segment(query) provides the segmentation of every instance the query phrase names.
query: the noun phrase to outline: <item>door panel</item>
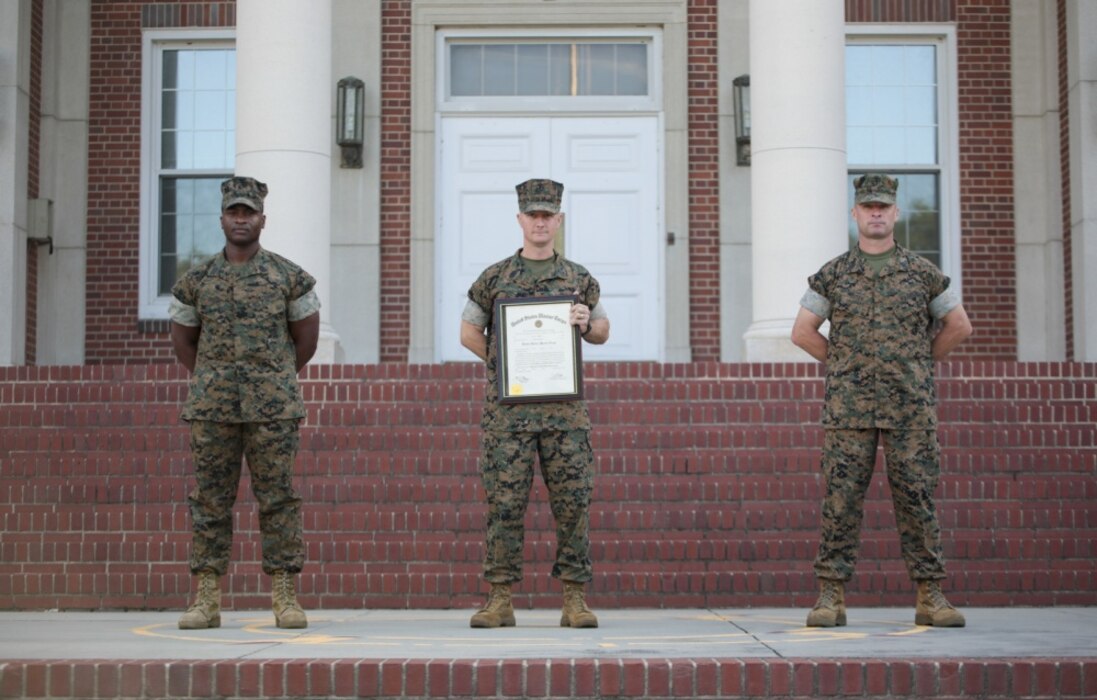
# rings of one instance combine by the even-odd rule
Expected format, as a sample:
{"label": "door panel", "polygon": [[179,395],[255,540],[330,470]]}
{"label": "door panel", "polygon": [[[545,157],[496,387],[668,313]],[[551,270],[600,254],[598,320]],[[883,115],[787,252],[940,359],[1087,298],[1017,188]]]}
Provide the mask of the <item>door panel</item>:
{"label": "door panel", "polygon": [[468,288],[485,267],[514,253],[521,245],[521,231],[515,219],[517,207],[514,185],[532,177],[548,177],[564,183],[565,256],[585,266],[601,282],[602,302],[611,320],[611,341],[603,346],[583,345],[584,358],[600,360],[660,360],[663,321],[662,240],[662,216],[656,117],[643,116],[618,118],[443,118],[441,132],[439,197],[442,206],[437,239],[437,346],[441,362],[476,359],[459,344],[458,327]]}
{"label": "door panel", "polygon": [[599,360],[659,360],[662,334],[662,280],[661,199],[658,186],[658,155],[655,117],[619,117],[552,119],[553,171],[565,185],[565,205],[568,216],[566,255],[588,268],[601,284],[602,301],[611,321],[610,341],[603,346],[583,345],[584,358]]}

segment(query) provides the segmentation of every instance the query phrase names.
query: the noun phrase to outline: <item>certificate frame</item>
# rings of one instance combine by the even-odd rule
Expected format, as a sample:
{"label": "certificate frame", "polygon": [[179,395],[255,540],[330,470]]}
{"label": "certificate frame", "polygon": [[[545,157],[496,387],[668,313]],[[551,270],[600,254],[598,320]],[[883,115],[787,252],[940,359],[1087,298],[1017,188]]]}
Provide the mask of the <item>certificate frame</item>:
{"label": "certificate frame", "polygon": [[499,298],[494,301],[493,315],[497,348],[497,383],[499,404],[511,404],[581,400],[583,395],[581,341],[578,328],[570,323],[570,310],[577,300],[572,294],[540,297],[517,297]]}

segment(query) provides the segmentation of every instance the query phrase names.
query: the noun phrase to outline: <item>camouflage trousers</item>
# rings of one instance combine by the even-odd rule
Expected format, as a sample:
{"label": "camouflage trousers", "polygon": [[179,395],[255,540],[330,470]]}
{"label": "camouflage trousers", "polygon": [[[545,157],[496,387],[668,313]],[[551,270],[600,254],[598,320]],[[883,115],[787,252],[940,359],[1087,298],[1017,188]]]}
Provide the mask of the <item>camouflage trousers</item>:
{"label": "camouflage trousers", "polygon": [[904,561],[912,580],[939,580],[945,577],[940,531],[933,495],[939,479],[939,447],[935,430],[845,430],[827,429],[825,433],[822,464],[827,490],[822,506],[821,542],[814,565],[816,577],[846,581],[852,577],[858,556],[865,495],[874,471],[878,440],[882,437],[886,469]]}
{"label": "camouflage trousers", "polygon": [[488,504],[484,574],[487,581],[494,583],[511,583],[522,579],[524,540],[524,521],[533,481],[535,460],[539,458],[542,477],[547,489],[549,503],[556,525],[557,547],[552,576],[566,581],[586,582],[592,579],[589,538],[589,510],[593,489],[593,455],[589,440],[589,430],[549,431],[538,432],[483,432],[482,439],[481,474]]}
{"label": "camouflage trousers", "polygon": [[221,576],[227,572],[233,536],[233,509],[241,476],[242,460],[246,457],[254,494],[258,503],[262,550],[262,570],[269,575],[279,571],[299,572],[302,568],[304,555],[300,498],[292,486],[292,474],[299,442],[298,419],[255,423],[220,423],[194,420],[190,424],[192,454],[195,465],[196,487],[188,496],[193,530],[190,568],[193,573],[209,568]]}

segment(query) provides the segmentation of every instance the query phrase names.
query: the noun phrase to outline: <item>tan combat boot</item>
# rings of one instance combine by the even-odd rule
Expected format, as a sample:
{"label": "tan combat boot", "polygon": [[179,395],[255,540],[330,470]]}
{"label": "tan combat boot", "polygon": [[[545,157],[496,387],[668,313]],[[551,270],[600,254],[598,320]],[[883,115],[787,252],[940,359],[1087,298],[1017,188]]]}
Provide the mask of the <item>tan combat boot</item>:
{"label": "tan combat boot", "polygon": [[820,595],[814,607],[807,617],[806,627],[830,627],[846,625],[846,610],[844,600],[844,585],[842,581],[827,579],[819,579]]}
{"label": "tan combat boot", "polygon": [[503,584],[493,583],[485,606],[476,612],[470,620],[470,628],[490,628],[515,626],[516,622],[511,597],[511,584]]}
{"label": "tan combat boot", "polygon": [[220,627],[221,591],[219,585],[219,577],[213,570],[205,569],[198,573],[198,591],[194,602],[181,617],[178,622],[179,629],[203,629]]}
{"label": "tan combat boot", "polygon": [[933,580],[918,581],[915,624],[939,627],[964,627],[966,623],[965,617],[949,603],[941,590],[939,581]]}
{"label": "tan combat boot", "polygon": [[307,619],[305,613],[296,600],[295,581],[295,574],[285,571],[279,571],[272,576],[272,605],[277,628],[298,629],[307,628]]}
{"label": "tan combat boot", "polygon": [[584,584],[564,581],[564,600],[560,626],[576,628],[598,628],[598,620],[594,613],[588,608],[585,602]]}

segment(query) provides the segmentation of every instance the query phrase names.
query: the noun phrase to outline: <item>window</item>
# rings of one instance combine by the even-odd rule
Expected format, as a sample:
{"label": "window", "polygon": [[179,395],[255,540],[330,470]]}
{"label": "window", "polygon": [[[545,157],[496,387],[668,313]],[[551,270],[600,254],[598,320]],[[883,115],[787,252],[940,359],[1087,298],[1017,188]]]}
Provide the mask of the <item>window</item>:
{"label": "window", "polygon": [[[899,180],[897,202],[901,214],[895,232],[897,243],[928,258],[954,277],[958,275],[958,225],[952,220],[957,211],[955,185],[956,147],[951,110],[953,89],[947,35],[922,36],[911,34],[885,38],[849,36],[846,48],[846,80],[847,165],[849,169],[848,202],[853,207],[853,178],[868,171],[887,172]],[[856,246],[857,232],[854,222],[849,223],[850,247]]]}
{"label": "window", "polygon": [[657,97],[654,93],[658,35],[603,32],[591,35],[580,33],[574,36],[517,36],[513,34],[469,33],[451,31],[440,35],[442,68],[441,103],[443,110],[516,109],[527,112],[532,110],[629,109],[654,110]]}
{"label": "window", "polygon": [[647,46],[639,43],[585,43],[482,44],[451,44],[451,95],[459,97],[495,95],[504,96],[571,96],[588,95],[611,96],[647,95]]}
{"label": "window", "polygon": [[142,245],[141,318],[164,318],[172,286],[190,267],[220,250],[225,242],[220,227],[220,182],[233,174],[235,157],[235,52],[232,42],[221,36],[200,40],[146,35],[143,129]]}

